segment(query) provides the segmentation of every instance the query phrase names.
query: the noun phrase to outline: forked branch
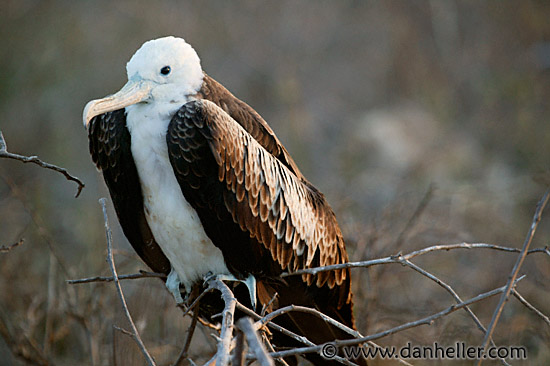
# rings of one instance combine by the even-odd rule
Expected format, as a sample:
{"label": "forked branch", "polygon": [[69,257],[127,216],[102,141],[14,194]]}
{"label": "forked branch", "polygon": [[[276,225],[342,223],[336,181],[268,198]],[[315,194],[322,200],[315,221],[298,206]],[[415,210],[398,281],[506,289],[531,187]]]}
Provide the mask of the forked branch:
{"label": "forked branch", "polygon": [[146,359],[149,366],[156,366],[155,362],[147,350],[142,340],[130,314],[121,286],[118,276],[114,261],[114,258],[112,248],[112,235],[108,220],[105,198],[101,198],[99,201],[102,207],[107,243],[107,259],[113,276],[116,289],[126,317],[131,327],[131,332],[123,332],[132,337],[137,344]]}

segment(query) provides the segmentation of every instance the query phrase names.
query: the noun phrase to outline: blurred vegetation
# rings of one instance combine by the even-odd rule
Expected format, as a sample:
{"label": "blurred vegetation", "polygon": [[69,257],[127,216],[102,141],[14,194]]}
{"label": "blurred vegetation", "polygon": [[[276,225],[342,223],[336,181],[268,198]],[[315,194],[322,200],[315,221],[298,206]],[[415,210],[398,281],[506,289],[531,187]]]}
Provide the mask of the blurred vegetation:
{"label": "blurred vegetation", "polygon": [[[68,169],[87,184],[80,198],[74,199],[75,185],[54,172],[12,161],[0,160],[0,244],[9,245],[24,237],[25,243],[0,256],[0,317],[20,343],[28,340],[56,365],[140,365],[141,356],[129,338],[113,331],[113,324],[125,325],[111,284],[67,286],[67,279],[107,274],[103,222],[97,198],[109,195],[89,156],[86,133],[81,124],[81,113],[86,101],[117,91],[125,82],[125,64],[143,41],[169,34],[185,38],[199,52],[204,70],[257,110],[271,125],[309,179],[329,197],[347,237],[352,260],[375,258],[440,243],[483,242],[520,247],[530,224],[536,203],[550,180],[550,1],[270,1],[119,1],[5,0],[0,7],[0,126],[11,152],[35,156]],[[358,327],[366,335],[446,308],[453,301],[441,288],[399,265],[353,271]],[[148,346],[161,365],[175,361],[183,342],[189,319],[182,319],[160,281],[145,279],[123,283],[129,306]],[[464,299],[505,284],[516,255],[486,251],[456,251],[426,256],[417,262],[450,284]],[[550,328],[514,299],[509,300],[494,337],[497,345],[526,345],[530,360],[512,364],[547,364],[550,359]],[[460,339],[477,346],[483,337],[469,317],[459,311],[439,322],[383,339],[383,345],[450,343]],[[550,260],[542,255],[529,255],[524,265],[520,293],[546,314],[550,313]],[[111,210],[119,273],[129,273],[143,267],[121,234]],[[215,345],[204,328],[193,341],[191,358],[206,361]],[[0,338],[0,365],[22,365],[4,338]],[[431,185],[436,188],[414,226],[401,234]],[[472,308],[487,326],[497,300],[491,299]],[[550,217],[544,217],[532,247],[548,245]]]}

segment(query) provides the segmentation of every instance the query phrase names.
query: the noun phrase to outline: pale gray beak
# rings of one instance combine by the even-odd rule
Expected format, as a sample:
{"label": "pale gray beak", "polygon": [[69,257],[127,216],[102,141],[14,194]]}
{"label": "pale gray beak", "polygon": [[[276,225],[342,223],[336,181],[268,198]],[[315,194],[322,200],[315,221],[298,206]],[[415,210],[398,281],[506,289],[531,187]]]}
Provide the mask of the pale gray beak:
{"label": "pale gray beak", "polygon": [[101,99],[98,99],[88,102],[83,111],[83,123],[87,129],[90,120],[96,116],[104,113],[113,111],[144,101],[150,97],[151,85],[147,82],[142,80],[138,81],[134,80],[129,80],[121,90],[114,94]]}

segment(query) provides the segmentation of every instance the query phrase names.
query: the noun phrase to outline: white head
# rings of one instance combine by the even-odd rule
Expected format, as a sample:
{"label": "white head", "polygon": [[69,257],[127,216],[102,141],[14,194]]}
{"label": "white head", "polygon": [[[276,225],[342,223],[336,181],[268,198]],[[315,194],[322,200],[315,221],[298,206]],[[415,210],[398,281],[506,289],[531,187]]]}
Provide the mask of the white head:
{"label": "white head", "polygon": [[83,118],[85,126],[94,117],[100,114],[119,109],[138,103],[168,103],[180,105],[187,100],[189,96],[197,93],[201,87],[203,80],[203,73],[198,55],[193,48],[182,39],[170,36],[145,42],[132,57],[126,66],[128,79],[128,83],[118,92],[105,98],[91,101],[85,106]]}

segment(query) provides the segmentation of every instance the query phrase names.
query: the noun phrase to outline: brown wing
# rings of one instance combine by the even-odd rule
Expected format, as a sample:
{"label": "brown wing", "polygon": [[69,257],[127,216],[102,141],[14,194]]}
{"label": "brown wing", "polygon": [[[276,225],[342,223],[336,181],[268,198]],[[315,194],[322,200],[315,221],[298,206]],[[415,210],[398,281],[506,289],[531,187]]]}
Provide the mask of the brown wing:
{"label": "brown wing", "polygon": [[[189,102],[178,111],[169,125],[167,138],[170,160],[185,197],[197,211],[207,234],[216,246],[220,247],[228,264],[233,271],[244,274],[271,271],[266,275],[276,275],[283,270],[293,271],[297,269],[315,267],[347,262],[348,258],[341,232],[331,209],[320,192],[298,178],[288,166],[271,154],[239,124],[219,107],[210,101],[202,100]],[[348,268],[315,275],[303,275],[302,280],[308,285],[333,289],[337,294],[337,307],[351,303],[350,276]],[[271,265],[265,263],[268,256]]]}
{"label": "brown wing", "polygon": [[220,107],[245,129],[254,139],[274,157],[281,161],[283,164],[301,180],[305,179],[294,161],[286,149],[278,139],[274,132],[264,119],[249,105],[237,98],[222,85],[205,73],[202,87],[199,93],[199,97],[213,102]]}
{"label": "brown wing", "polygon": [[153,271],[167,274],[170,270],[170,265],[167,259],[154,239],[145,217],[143,206],[143,201],[140,183],[134,160],[130,149],[131,137],[126,127],[126,120],[125,111],[122,109],[100,115],[91,120],[89,128],[89,147],[92,158],[98,169],[102,171],[105,182],[108,188],[120,223],[125,235],[137,253],[142,259]]}

